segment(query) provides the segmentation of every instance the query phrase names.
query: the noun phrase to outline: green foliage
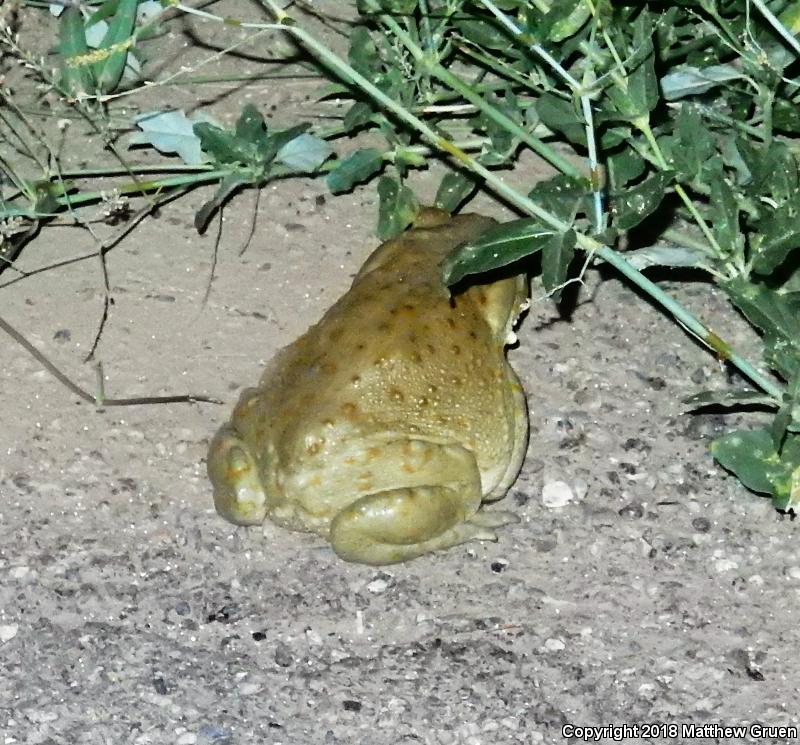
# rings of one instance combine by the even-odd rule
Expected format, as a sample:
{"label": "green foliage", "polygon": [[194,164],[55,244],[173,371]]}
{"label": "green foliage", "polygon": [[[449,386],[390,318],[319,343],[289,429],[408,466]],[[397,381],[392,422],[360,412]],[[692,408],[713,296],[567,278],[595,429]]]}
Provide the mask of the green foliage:
{"label": "green foliage", "polygon": [[400,233],[413,222],[419,210],[419,202],[411,189],[401,184],[397,180],[384,175],[378,182],[379,208],[378,233],[379,237],[384,240],[394,237]]}
{"label": "green foliage", "polygon": [[202,149],[217,168],[225,173],[216,194],[196,213],[195,224],[198,230],[203,230],[216,209],[243,185],[257,185],[269,180],[277,168],[285,166],[296,172],[314,173],[330,155],[332,151],[329,145],[321,139],[305,134],[310,125],[302,124],[280,130],[270,130],[256,107],[251,104],[246,104],[232,131],[208,122],[196,122],[192,128]]}
{"label": "green foliage", "polygon": [[460,172],[450,171],[443,176],[434,201],[434,206],[451,213],[455,213],[457,209],[477,187],[476,180]]}
{"label": "green foliage", "polygon": [[[59,85],[64,93],[74,98],[112,93],[120,87],[127,67],[139,68],[134,56],[135,46],[140,28],[136,28],[139,0],[106,0],[87,21],[78,5],[68,5],[60,16],[59,42],[60,72]],[[90,43],[100,30],[98,42]]]}
{"label": "green foliage", "polygon": [[559,237],[553,229],[543,226],[537,219],[524,218],[492,227],[477,239],[461,246],[443,263],[442,274],[444,282],[449,285],[455,284],[468,275],[481,273],[510,264],[554,244],[550,242]]}
{"label": "green foliage", "polygon": [[800,507],[800,436],[789,435],[780,451],[775,447],[770,429],[759,429],[750,431],[735,431],[715,440],[711,448],[714,456],[726,469],[734,473],[741,482],[751,490],[771,495],[777,508],[786,510]]}
{"label": "green foliage", "polygon": [[83,18],[79,9],[73,6],[65,9],[61,19],[59,53],[61,60],[60,82],[65,91],[76,97],[87,95],[94,91],[94,76],[92,67],[82,61],[88,51]]}
{"label": "green foliage", "polygon": [[376,148],[362,148],[351,153],[346,157],[340,160],[336,166],[327,176],[327,181],[330,191],[335,194],[349,191],[357,184],[369,179],[383,167],[383,153]]}

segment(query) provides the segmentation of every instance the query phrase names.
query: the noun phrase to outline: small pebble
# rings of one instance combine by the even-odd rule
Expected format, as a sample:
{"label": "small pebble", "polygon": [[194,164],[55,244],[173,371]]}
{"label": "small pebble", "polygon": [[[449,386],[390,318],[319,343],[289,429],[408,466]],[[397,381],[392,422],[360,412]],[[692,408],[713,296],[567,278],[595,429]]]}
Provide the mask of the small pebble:
{"label": "small pebble", "polygon": [[17,635],[19,628],[19,624],[10,624],[6,625],[0,625],[0,643],[5,643],[11,640]]}
{"label": "small pebble", "polygon": [[708,532],[711,527],[711,523],[707,518],[703,517],[697,517],[692,520],[692,525],[694,529],[702,533]]}
{"label": "small pebble", "polygon": [[205,724],[198,730],[202,743],[212,743],[215,745],[231,745],[231,732],[215,725]]}
{"label": "small pebble", "polygon": [[388,588],[389,584],[387,580],[383,579],[377,579],[370,582],[367,586],[367,590],[374,594],[380,594],[384,592]]}
{"label": "small pebble", "polygon": [[733,570],[738,568],[738,562],[728,559],[717,559],[714,564],[716,571],[720,573]]}
{"label": "small pebble", "polygon": [[548,652],[554,652],[563,651],[566,645],[561,639],[553,638],[548,638],[544,644],[544,649]]}
{"label": "small pebble", "polygon": [[175,741],[177,745],[194,745],[197,741],[197,737],[194,733],[188,732],[183,732]]}
{"label": "small pebble", "polygon": [[244,682],[239,685],[239,692],[245,696],[252,695],[261,691],[262,689],[261,684],[254,682]]}
{"label": "small pebble", "polygon": [[574,493],[568,484],[563,481],[553,481],[544,485],[542,492],[542,501],[545,506],[552,509],[559,509],[564,507],[574,499]]}
{"label": "small pebble", "polygon": [[582,501],[586,496],[588,492],[588,483],[584,479],[578,478],[573,481],[573,487],[576,498]]}

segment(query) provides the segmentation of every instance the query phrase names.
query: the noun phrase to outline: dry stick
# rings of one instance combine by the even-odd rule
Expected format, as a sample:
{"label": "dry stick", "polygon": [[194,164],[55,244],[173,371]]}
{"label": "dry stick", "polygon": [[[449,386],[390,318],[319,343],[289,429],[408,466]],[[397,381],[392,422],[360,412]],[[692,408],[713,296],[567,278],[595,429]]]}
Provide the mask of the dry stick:
{"label": "dry stick", "polygon": [[218,400],[210,397],[191,394],[164,396],[121,398],[108,398],[94,397],[76,384],[60,370],[42,353],[35,347],[18,331],[0,316],[0,328],[25,349],[57,379],[77,396],[88,403],[92,403],[99,407],[104,406],[127,406],[132,405],[189,402],[223,403]]}
{"label": "dry stick", "polygon": [[220,205],[218,211],[219,217],[217,234],[215,239],[212,256],[212,262],[208,281],[203,299],[201,305],[205,307],[210,296],[213,281],[217,264],[219,248],[221,240],[223,225],[223,217],[224,205]]}
{"label": "dry stick", "polygon": [[249,233],[248,234],[239,251],[239,256],[243,256],[248,247],[249,247],[256,230],[257,224],[257,219],[261,196],[261,189],[257,188],[255,191],[255,203],[253,209]]}
{"label": "dry stick", "polygon": [[105,257],[105,251],[101,249],[96,253],[100,261],[104,285],[103,308],[100,321],[92,344],[88,353],[84,359],[85,363],[93,358],[108,319],[111,302],[111,294],[109,276],[107,263]]}

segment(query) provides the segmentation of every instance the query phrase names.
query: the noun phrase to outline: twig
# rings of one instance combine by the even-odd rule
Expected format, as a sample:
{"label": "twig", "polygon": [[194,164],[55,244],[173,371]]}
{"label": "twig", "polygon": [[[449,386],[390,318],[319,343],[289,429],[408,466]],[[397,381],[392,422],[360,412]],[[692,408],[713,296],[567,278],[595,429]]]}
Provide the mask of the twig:
{"label": "twig", "polygon": [[99,396],[95,398],[76,384],[35,347],[18,331],[0,316],[0,328],[5,332],[36,359],[41,365],[66,387],[81,399],[97,406],[123,406],[170,403],[201,402],[221,404],[221,401],[207,396],[191,394],[147,397],[115,398],[106,399]]}
{"label": "twig", "polygon": [[255,204],[253,208],[249,232],[239,251],[239,256],[242,256],[250,245],[256,229],[257,219],[261,196],[261,189],[255,189]]}
{"label": "twig", "polygon": [[215,238],[212,255],[212,262],[208,281],[201,305],[204,307],[209,299],[218,258],[218,253],[221,240],[223,225],[223,220],[224,204],[220,204],[218,211],[218,217],[219,215],[217,234]]}

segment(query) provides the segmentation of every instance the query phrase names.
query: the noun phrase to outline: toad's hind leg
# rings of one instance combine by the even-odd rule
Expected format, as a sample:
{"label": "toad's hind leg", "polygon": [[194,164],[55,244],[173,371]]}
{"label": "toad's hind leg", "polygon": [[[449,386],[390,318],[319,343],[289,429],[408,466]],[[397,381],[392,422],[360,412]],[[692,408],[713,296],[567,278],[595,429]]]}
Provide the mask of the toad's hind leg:
{"label": "toad's hind leg", "polygon": [[375,565],[390,564],[412,559],[435,550],[443,549],[472,540],[496,540],[495,526],[515,521],[514,515],[499,512],[485,513],[477,512],[481,499],[480,476],[473,454],[463,448],[452,446],[434,446],[438,451],[434,459],[445,472],[437,474],[452,477],[444,483],[428,483],[385,490],[364,496],[338,513],[331,524],[330,539],[333,549],[344,560]]}

